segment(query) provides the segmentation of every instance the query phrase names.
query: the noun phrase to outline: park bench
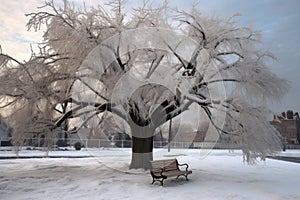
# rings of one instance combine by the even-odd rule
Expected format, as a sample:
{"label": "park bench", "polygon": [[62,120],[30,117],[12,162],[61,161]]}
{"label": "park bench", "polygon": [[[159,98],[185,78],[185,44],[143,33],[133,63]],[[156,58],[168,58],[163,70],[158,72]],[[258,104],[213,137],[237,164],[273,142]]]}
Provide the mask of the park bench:
{"label": "park bench", "polygon": [[[193,172],[188,170],[189,165],[187,164],[179,164],[177,160],[178,159],[168,159],[166,160],[160,160],[150,161],[152,169],[151,168],[151,173],[153,180],[152,184],[157,181],[159,181],[163,186],[163,181],[166,179],[170,177],[178,177],[175,179],[177,179],[181,176],[183,176],[188,180],[187,176]],[[179,168],[183,166],[185,166],[185,168],[186,169],[182,170]]]}

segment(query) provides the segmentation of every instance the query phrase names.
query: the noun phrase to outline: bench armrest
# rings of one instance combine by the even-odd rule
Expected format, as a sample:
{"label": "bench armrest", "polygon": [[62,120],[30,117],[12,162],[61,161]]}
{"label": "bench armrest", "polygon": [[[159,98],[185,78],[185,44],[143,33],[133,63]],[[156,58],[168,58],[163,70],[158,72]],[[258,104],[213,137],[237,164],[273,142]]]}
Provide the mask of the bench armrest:
{"label": "bench armrest", "polygon": [[188,169],[189,165],[187,164],[178,164],[178,166],[186,166],[186,171],[188,171]]}
{"label": "bench armrest", "polygon": [[[155,170],[155,172],[159,172],[160,173],[160,177],[164,176],[163,175],[162,173],[164,172],[164,168],[159,168],[160,170],[161,171],[157,170],[159,169]],[[154,176],[155,176],[154,173],[154,171],[150,171],[152,172],[150,173]]]}
{"label": "bench armrest", "polygon": [[166,170],[164,168],[160,168],[161,172],[160,170],[160,175],[163,176],[162,173]]}

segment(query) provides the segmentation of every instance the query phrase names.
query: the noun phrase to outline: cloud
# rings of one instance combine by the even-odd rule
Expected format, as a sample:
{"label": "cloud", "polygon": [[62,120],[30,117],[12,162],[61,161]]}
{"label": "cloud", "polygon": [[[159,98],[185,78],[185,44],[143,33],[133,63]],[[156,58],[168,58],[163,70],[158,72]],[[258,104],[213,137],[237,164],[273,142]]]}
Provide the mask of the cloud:
{"label": "cloud", "polygon": [[41,40],[42,33],[38,33],[33,31],[27,31],[26,24],[28,20],[24,14],[34,11],[32,10],[37,10],[37,7],[40,6],[42,1],[34,0],[28,0],[26,1],[2,1],[0,9],[0,33],[1,31],[0,39],[0,43],[2,47],[3,52],[9,54],[14,55],[17,59],[21,60],[28,59],[30,55],[30,43],[35,43]]}

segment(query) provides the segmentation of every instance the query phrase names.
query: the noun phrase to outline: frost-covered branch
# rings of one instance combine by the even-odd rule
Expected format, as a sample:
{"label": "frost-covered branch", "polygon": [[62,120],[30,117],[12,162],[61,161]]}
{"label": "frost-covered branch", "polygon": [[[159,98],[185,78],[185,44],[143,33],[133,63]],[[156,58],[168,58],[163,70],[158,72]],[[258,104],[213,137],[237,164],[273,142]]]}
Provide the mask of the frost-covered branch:
{"label": "frost-covered branch", "polygon": [[[264,116],[265,109],[261,107],[265,100],[278,99],[288,91],[288,81],[280,78],[269,69],[269,59],[276,59],[268,50],[258,48],[261,41],[261,33],[249,27],[241,27],[236,23],[237,15],[230,17],[212,17],[204,15],[194,6],[190,12],[169,9],[167,3],[155,6],[146,0],[141,7],[133,9],[132,15],[127,15],[124,6],[125,2],[121,0],[113,0],[104,7],[100,6],[88,9],[80,9],[65,2],[63,9],[59,7],[52,1],[47,1],[40,12],[26,14],[30,18],[26,28],[38,31],[42,25],[46,27],[39,53],[33,51],[30,60],[22,62],[0,51],[0,107],[2,112],[10,111],[7,118],[14,131],[13,135],[21,142],[23,136],[38,132],[50,135],[62,127],[68,132],[68,120],[72,118],[81,119],[77,122],[81,128],[90,121],[98,120],[102,123],[107,117],[104,113],[120,116],[130,127],[135,151],[137,143],[146,135],[149,139],[142,142],[152,142],[155,128],[188,110],[193,103],[203,110],[213,127],[219,134],[234,135],[242,147],[249,163],[256,157],[261,157],[280,149],[280,141],[278,133],[269,123]],[[223,118],[219,114],[225,115],[225,126],[221,127]],[[138,150],[151,154],[152,149]],[[147,144],[138,148],[153,146]]]}

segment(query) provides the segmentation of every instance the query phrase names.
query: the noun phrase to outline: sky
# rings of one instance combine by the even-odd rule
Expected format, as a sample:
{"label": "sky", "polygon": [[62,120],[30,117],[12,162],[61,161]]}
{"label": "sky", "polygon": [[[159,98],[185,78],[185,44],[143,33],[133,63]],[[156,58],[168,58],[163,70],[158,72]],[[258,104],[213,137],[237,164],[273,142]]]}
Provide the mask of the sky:
{"label": "sky", "polygon": [[[270,62],[270,67],[272,71],[282,78],[287,78],[290,82],[290,89],[280,102],[271,102],[267,105],[273,112],[278,113],[288,110],[292,110],[300,112],[300,67],[298,66],[300,62],[300,11],[299,13],[300,4],[299,0],[212,0],[200,0],[198,7],[203,14],[217,16],[230,16],[238,12],[243,15],[237,19],[239,24],[245,26],[252,25],[254,29],[261,30],[263,35],[263,45],[274,53],[278,57],[278,62]],[[24,15],[38,10],[38,7],[43,5],[44,0],[9,0],[11,1],[0,0],[0,43],[2,52],[13,56],[20,60],[27,60],[30,56],[30,44],[36,44],[42,41],[42,36],[43,32],[27,31],[26,24],[29,18]],[[189,10],[194,1],[192,0],[171,0],[170,4],[179,8]],[[127,6],[130,7],[139,4],[141,4],[142,0],[127,0]],[[85,0],[86,5],[94,5],[104,1],[98,0]],[[74,0],[75,4],[82,4],[83,0]],[[55,2],[62,3],[62,0],[55,0]],[[155,0],[153,2],[159,2],[161,1]]]}

